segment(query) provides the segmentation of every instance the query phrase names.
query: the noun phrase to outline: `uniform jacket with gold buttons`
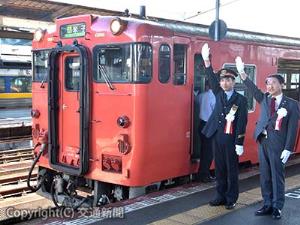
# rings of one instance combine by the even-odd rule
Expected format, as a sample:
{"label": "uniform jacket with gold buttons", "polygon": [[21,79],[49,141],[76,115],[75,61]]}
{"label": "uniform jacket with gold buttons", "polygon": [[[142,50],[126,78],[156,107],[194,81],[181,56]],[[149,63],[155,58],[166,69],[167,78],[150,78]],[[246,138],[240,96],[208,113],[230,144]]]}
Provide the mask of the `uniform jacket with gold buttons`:
{"label": "uniform jacket with gold buttons", "polygon": [[[220,86],[219,82],[219,78],[213,71],[212,67],[206,68],[206,72],[210,86],[216,98],[216,102],[214,110],[206,125],[201,132],[207,137],[211,137],[217,132],[224,132],[225,135],[231,135],[234,139],[234,145],[243,145],[245,134],[247,122],[248,110],[247,99],[242,95],[234,91],[232,95],[228,101],[226,94]],[[235,118],[232,124],[232,134],[225,134],[226,119],[225,118],[227,114],[228,114],[232,107],[237,107],[237,110],[235,114]]]}

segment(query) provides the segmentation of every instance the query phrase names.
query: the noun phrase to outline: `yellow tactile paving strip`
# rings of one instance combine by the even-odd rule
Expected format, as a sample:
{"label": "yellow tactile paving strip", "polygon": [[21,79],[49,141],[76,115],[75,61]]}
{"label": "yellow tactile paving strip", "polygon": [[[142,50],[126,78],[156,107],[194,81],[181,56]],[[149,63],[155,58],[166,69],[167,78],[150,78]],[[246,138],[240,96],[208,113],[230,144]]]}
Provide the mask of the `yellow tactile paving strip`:
{"label": "yellow tactile paving strip", "polygon": [[[194,209],[183,212],[155,222],[150,224],[157,225],[177,225],[181,224],[187,225],[198,224],[205,221],[210,220],[219,216],[226,214],[262,200],[260,188],[255,188],[239,194],[238,202],[234,210],[226,210],[224,206],[216,207],[212,207],[207,204]],[[299,186],[300,175],[296,175],[286,179],[286,190],[295,188]]]}

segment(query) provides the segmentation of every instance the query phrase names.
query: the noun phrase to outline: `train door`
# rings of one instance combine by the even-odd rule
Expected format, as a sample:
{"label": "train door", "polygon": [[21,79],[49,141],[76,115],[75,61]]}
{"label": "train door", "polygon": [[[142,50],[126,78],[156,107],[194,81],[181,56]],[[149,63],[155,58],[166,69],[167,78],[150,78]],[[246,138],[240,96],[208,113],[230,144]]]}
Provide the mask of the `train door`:
{"label": "train door", "polygon": [[63,164],[64,164],[78,168],[79,167],[80,133],[80,106],[79,97],[80,75],[80,59],[78,55],[74,55],[67,53],[65,53],[60,56],[59,79],[60,80],[59,91],[61,94],[59,98],[60,105],[58,114],[59,126],[59,130],[60,150],[58,156],[58,161]]}
{"label": "train door", "polygon": [[87,70],[87,51],[83,46],[76,45],[70,46],[58,47],[50,52],[49,90],[48,94],[49,100],[49,141],[50,163],[54,168],[69,174],[78,175],[82,175],[88,171],[89,141],[89,80]]}
{"label": "train door", "polygon": [[[285,84],[283,90],[284,95],[285,95],[299,102],[300,98],[300,94],[299,90],[300,86],[300,60],[282,59],[281,57],[278,61],[278,73],[282,74],[284,76]],[[300,121],[299,123],[297,135],[295,149],[298,152],[300,152],[300,145],[299,141],[300,135]]]}
{"label": "train door", "polygon": [[201,146],[199,132],[199,107],[200,109],[199,102],[199,94],[204,91],[205,80],[205,76],[204,63],[201,54],[195,54],[194,59],[194,83],[193,92],[194,96],[193,117],[193,151],[192,158],[200,159],[200,147]]}

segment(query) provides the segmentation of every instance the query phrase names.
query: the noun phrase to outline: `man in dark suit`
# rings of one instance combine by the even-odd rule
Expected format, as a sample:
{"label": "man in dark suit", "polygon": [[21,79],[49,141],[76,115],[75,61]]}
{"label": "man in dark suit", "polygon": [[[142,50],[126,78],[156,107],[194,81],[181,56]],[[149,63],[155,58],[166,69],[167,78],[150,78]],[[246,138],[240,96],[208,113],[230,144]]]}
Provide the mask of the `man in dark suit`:
{"label": "man in dark suit", "polygon": [[202,55],[205,65],[209,83],[216,99],[215,107],[202,132],[205,136],[212,139],[214,147],[215,169],[217,183],[216,188],[217,193],[214,200],[210,201],[210,205],[213,206],[225,205],[225,209],[234,209],[239,194],[238,185],[238,156],[243,155],[243,145],[247,121],[247,99],[234,90],[235,78],[238,74],[234,71],[229,69],[221,69],[216,75],[213,71],[209,58],[209,49],[206,43],[202,48]]}
{"label": "man in dark suit", "polygon": [[287,161],[291,153],[294,149],[295,142],[298,126],[299,113],[298,102],[283,95],[282,91],[284,80],[282,76],[278,74],[269,75],[266,80],[266,85],[267,93],[264,93],[249,79],[244,71],[244,64],[239,56],[236,59],[236,66],[241,78],[248,89],[248,90],[252,92],[257,102],[261,105],[261,109],[259,121],[257,123],[254,135],[255,140],[259,143],[260,176],[261,186],[261,190],[264,203],[263,207],[256,211],[255,215],[259,216],[272,214],[273,219],[281,219],[281,210],[284,206],[285,192],[284,165]]}

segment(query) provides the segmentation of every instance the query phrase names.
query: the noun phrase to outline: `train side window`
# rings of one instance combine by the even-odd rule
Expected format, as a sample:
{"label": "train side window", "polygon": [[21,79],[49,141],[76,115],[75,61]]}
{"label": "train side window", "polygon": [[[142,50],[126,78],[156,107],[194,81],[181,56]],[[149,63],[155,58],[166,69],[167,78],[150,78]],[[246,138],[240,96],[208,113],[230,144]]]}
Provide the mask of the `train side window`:
{"label": "train side window", "polygon": [[158,77],[160,82],[162,83],[166,83],[169,81],[170,75],[170,67],[171,61],[170,63],[171,54],[170,56],[171,52],[169,45],[165,44],[164,44],[160,46],[159,53],[159,77]]}
{"label": "train side window", "polygon": [[49,50],[41,50],[39,51],[34,51],[33,54],[33,81],[38,82],[47,82],[48,72],[48,64]]}
{"label": "train side window", "polygon": [[66,90],[71,91],[78,91],[80,86],[80,59],[77,55],[76,57],[67,57],[65,61],[65,84]]}
{"label": "train side window", "polygon": [[278,59],[278,73],[282,74],[284,78],[285,83],[284,84],[283,91],[284,95],[285,95],[298,101],[299,101],[300,95],[299,91],[300,81],[300,60]]}
{"label": "train side window", "polygon": [[5,78],[4,77],[0,77],[0,93],[4,93],[5,91]]}
{"label": "train side window", "polygon": [[[245,85],[241,80],[239,76],[235,79],[235,87],[234,87],[237,92],[243,95],[247,98],[248,102],[248,110],[250,111],[254,111],[254,99],[252,93],[250,93]],[[246,65],[245,63],[245,71],[248,75],[249,79],[256,83],[255,75],[256,73],[256,66],[254,65]],[[231,69],[237,72],[237,70],[235,64],[226,63],[223,67],[226,68]]]}
{"label": "train side window", "polygon": [[186,83],[186,65],[187,49],[186,45],[180,44],[174,44],[174,75],[173,84],[176,85],[185,85]]}

